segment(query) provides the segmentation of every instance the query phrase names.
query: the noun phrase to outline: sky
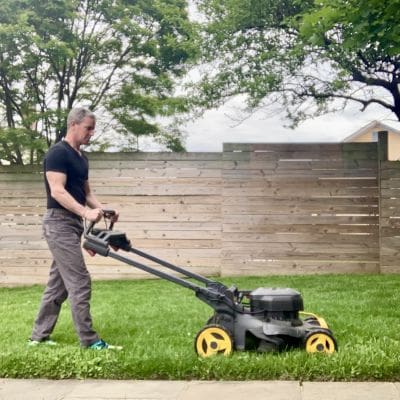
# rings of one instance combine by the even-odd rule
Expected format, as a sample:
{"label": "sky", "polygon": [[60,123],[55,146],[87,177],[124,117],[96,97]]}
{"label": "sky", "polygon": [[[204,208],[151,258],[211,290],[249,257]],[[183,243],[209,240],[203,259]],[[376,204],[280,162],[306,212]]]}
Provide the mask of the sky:
{"label": "sky", "polygon": [[[400,124],[393,113],[379,106],[369,106],[363,113],[359,104],[350,102],[345,110],[306,120],[295,129],[288,128],[290,121],[284,119],[284,113],[272,113],[265,110],[258,112],[238,123],[238,116],[245,115],[240,110],[245,108],[245,103],[239,99],[235,99],[218,109],[210,110],[204,113],[202,117],[178,126],[185,136],[185,147],[188,152],[222,152],[224,143],[338,143],[373,121],[377,120],[395,129],[400,130]],[[149,139],[143,138],[139,147],[143,151],[164,151],[161,147]]]}
{"label": "sky", "polygon": [[400,123],[396,121],[394,114],[378,106],[367,108],[364,112],[360,111],[360,104],[351,104],[343,111],[329,114],[305,121],[294,130],[287,127],[289,123],[282,114],[268,115],[264,112],[259,112],[239,124],[234,119],[239,114],[238,109],[244,105],[238,100],[231,102],[216,110],[207,111],[202,117],[181,127],[186,133],[186,150],[192,152],[220,152],[224,143],[247,143],[260,142],[269,143],[273,142],[277,143],[328,142],[339,142],[359,129],[373,121],[377,120],[396,129],[400,129]]}

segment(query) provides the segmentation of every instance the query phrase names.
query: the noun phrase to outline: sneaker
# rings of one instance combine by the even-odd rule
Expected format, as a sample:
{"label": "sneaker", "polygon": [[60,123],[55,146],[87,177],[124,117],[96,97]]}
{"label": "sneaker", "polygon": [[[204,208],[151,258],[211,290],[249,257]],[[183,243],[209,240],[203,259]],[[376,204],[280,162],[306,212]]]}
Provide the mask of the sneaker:
{"label": "sneaker", "polygon": [[101,350],[121,350],[124,348],[121,346],[111,345],[105,342],[105,341],[101,339],[93,343],[87,347],[88,349]]}
{"label": "sneaker", "polygon": [[37,340],[29,339],[28,341],[28,345],[29,347],[42,346],[42,345],[49,346],[56,346],[57,344],[58,343],[54,341],[49,338],[46,338],[41,340]]}

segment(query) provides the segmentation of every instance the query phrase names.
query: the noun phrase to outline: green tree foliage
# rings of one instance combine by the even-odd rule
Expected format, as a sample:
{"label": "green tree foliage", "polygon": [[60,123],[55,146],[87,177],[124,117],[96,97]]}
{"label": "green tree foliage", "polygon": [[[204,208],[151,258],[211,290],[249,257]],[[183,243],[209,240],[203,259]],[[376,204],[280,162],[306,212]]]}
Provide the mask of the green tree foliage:
{"label": "green tree foliage", "polygon": [[157,121],[161,118],[167,118],[179,113],[188,111],[187,101],[184,97],[174,96],[176,78],[182,77],[186,70],[186,63],[196,56],[197,50],[192,39],[194,35],[193,25],[189,22],[186,7],[186,1],[178,0],[171,0],[162,2],[148,2],[148,14],[158,21],[149,32],[146,42],[146,51],[153,57],[147,60],[145,67],[148,73],[144,75],[141,71],[144,67],[141,57],[131,63],[129,80],[124,83],[121,90],[109,101],[109,108],[113,110],[113,114],[122,125],[127,133],[134,133],[138,142],[140,137],[151,135],[168,148],[174,151],[183,151],[184,148],[180,140],[180,132],[174,127],[161,128]]}
{"label": "green tree foliage", "polygon": [[217,106],[234,95],[246,94],[250,108],[264,107],[274,104],[281,104],[294,124],[306,118],[344,107],[351,101],[361,104],[362,111],[371,104],[377,104],[391,111],[400,120],[400,26],[398,22],[400,17],[400,0],[195,0],[205,19],[203,26],[203,61],[210,64],[210,73],[201,80],[201,96],[196,99],[198,105],[205,107]]}
{"label": "green tree foliage", "polygon": [[188,111],[187,101],[185,97],[173,95],[176,90],[176,79],[183,76],[186,71],[188,62],[196,57],[198,51],[193,40],[195,33],[195,25],[188,21],[187,0],[165,0],[163,1],[143,1],[143,9],[150,18],[144,46],[146,55],[146,59],[138,57],[130,63],[130,70],[129,77],[124,83],[118,93],[112,97],[108,104],[114,115],[123,127],[122,133],[135,135],[137,144],[141,136],[152,136],[163,145],[173,151],[184,151],[180,131],[173,126],[162,127],[157,121]]}
{"label": "green tree foliage", "polygon": [[65,116],[71,108],[77,105],[83,105],[99,112],[111,111],[116,118],[118,127],[133,135],[153,135],[162,136],[163,132],[158,126],[158,116],[171,116],[175,111],[185,110],[184,99],[173,98],[175,77],[184,73],[183,64],[196,53],[192,43],[193,28],[188,19],[185,0],[0,0],[0,111],[0,159],[17,164],[38,162],[46,148],[66,134]]}

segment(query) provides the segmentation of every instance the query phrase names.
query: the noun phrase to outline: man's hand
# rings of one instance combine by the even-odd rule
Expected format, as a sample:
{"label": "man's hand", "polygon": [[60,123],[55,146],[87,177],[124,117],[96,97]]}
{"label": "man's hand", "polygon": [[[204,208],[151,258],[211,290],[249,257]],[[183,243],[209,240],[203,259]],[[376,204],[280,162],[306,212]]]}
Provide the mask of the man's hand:
{"label": "man's hand", "polygon": [[83,216],[85,219],[93,222],[97,222],[102,218],[103,214],[103,212],[101,208],[94,208],[92,209],[86,209],[86,210]]}

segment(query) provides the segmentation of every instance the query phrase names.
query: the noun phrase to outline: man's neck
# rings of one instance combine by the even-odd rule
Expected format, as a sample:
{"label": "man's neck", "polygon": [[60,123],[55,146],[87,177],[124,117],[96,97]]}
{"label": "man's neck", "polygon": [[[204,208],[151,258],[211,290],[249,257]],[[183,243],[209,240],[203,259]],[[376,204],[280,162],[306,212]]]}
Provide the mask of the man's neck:
{"label": "man's neck", "polygon": [[74,140],[73,136],[67,133],[64,139],[73,149],[80,153],[80,143],[78,141]]}

